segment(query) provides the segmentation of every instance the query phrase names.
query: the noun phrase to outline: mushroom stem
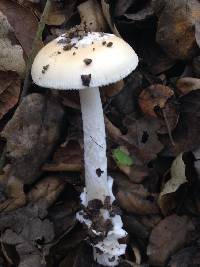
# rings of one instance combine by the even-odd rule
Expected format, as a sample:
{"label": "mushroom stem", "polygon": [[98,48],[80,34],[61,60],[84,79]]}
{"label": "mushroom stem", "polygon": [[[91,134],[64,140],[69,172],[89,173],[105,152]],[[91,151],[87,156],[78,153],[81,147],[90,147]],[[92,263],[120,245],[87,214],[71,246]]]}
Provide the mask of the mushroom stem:
{"label": "mushroom stem", "polygon": [[80,91],[80,98],[82,114],[83,123],[84,141],[84,150],[85,172],[85,177],[87,202],[94,199],[98,199],[104,202],[106,196],[109,196],[109,193],[107,177],[107,164],[106,149],[105,128],[104,119],[101,101],[98,87],[92,88],[90,87]]}
{"label": "mushroom stem", "polygon": [[106,150],[105,127],[102,106],[98,87],[88,88],[80,91],[80,97],[83,123],[84,139],[85,180],[86,187],[81,195],[83,210],[78,212],[76,216],[79,221],[87,226],[89,231],[90,241],[93,247],[94,259],[100,264],[106,266],[116,266],[119,262],[119,256],[125,254],[126,244],[122,242],[122,238],[126,237],[126,233],[122,228],[123,224],[120,215],[117,214],[113,204],[115,198],[112,192],[113,179],[111,177],[107,177],[107,163]]}

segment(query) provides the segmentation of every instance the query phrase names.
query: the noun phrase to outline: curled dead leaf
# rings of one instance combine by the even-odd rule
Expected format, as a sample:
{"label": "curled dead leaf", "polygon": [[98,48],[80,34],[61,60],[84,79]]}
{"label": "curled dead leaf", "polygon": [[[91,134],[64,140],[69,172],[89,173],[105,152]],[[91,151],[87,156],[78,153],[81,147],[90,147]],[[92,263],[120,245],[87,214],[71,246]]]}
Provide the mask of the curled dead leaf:
{"label": "curled dead leaf", "polygon": [[182,184],[184,184],[188,182],[186,177],[185,170],[186,167],[182,157],[183,156],[182,152],[181,154],[177,156],[177,157],[173,162],[170,171],[171,177],[165,184],[162,189],[161,193],[160,193],[158,202],[162,212],[164,213],[162,214],[166,214],[170,211],[169,206],[172,210],[176,204],[174,204],[172,206],[172,201],[174,201],[174,196],[170,194],[172,194],[176,192]]}
{"label": "curled dead leaf", "polygon": [[176,83],[176,86],[179,91],[182,94],[180,95],[185,95],[189,93],[194,90],[198,90],[199,89],[200,91],[200,79],[191,77],[184,77],[179,79],[178,79]]}
{"label": "curled dead leaf", "polygon": [[173,90],[169,87],[164,85],[158,84],[154,84],[144,89],[139,96],[139,102],[138,100],[141,109],[144,114],[149,115],[155,117],[157,117],[157,114],[155,112],[155,108],[160,107],[158,108],[162,109],[165,107],[166,103],[174,94]]}

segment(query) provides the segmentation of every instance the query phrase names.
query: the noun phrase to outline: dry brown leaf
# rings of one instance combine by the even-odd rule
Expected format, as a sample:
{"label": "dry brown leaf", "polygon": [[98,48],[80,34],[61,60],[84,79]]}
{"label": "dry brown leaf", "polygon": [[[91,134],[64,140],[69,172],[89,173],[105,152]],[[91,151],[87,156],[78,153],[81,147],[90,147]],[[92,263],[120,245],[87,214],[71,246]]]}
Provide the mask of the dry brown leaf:
{"label": "dry brown leaf", "polygon": [[[0,11],[0,70],[5,71],[16,71],[19,75],[23,76],[25,69],[25,62],[23,56],[23,52],[22,48],[18,43],[15,37],[14,30],[8,21],[6,16]],[[1,1],[0,4],[1,6]]]}
{"label": "dry brown leaf", "polygon": [[146,162],[156,158],[158,153],[163,149],[163,145],[162,144],[159,140],[157,134],[157,132],[160,128],[160,122],[157,120],[153,118],[145,117],[138,119],[134,119],[131,115],[126,117],[124,121],[124,125],[126,125],[129,132],[125,135],[121,136],[121,139],[127,142],[129,145],[134,147],[136,155],[142,160]]}
{"label": "dry brown leaf", "polygon": [[15,72],[9,71],[6,72],[0,71],[0,119],[12,108],[17,104],[19,98],[20,92],[20,87],[21,83],[19,77]]}
{"label": "dry brown leaf", "polygon": [[196,53],[197,49],[197,45],[195,35],[195,24],[200,18],[200,12],[197,11],[200,10],[200,4],[198,0],[194,0],[190,1],[186,0],[172,0],[168,1],[163,1],[162,5],[160,5],[160,1],[154,1],[154,9],[158,16],[158,24],[156,40],[159,43],[169,56],[175,59],[181,59],[181,60],[190,58]]}
{"label": "dry brown leaf", "polygon": [[7,139],[7,155],[11,163],[9,175],[16,177],[26,183],[31,183],[37,179],[41,172],[40,167],[50,155],[55,144],[58,140],[60,136],[61,125],[63,118],[64,112],[60,104],[50,96],[46,96],[34,93],[36,94],[31,94],[24,98],[12,118],[7,124],[1,135]]}
{"label": "dry brown leaf", "polygon": [[150,116],[157,117],[157,115],[155,112],[155,108],[160,107],[158,108],[162,109],[165,107],[166,103],[174,94],[174,93],[170,87],[159,84],[154,84],[144,89],[139,96],[139,104],[141,109],[143,113]]}
{"label": "dry brown leaf", "polygon": [[114,176],[116,182],[118,186],[118,190],[117,196],[121,207],[129,212],[131,212],[142,215],[152,214],[156,214],[160,212],[155,200],[156,196],[157,195],[149,193],[141,184],[136,184],[132,183],[127,179],[121,175],[116,174],[115,178]]}
{"label": "dry brown leaf", "polygon": [[54,171],[52,172],[59,171],[81,171],[83,168],[83,152],[78,142],[74,141],[70,141],[65,145],[67,146],[62,146],[57,149],[55,153],[53,158],[53,162],[49,163],[45,163],[42,168],[43,171]]}
{"label": "dry brown leaf", "polygon": [[1,238],[2,242],[10,245],[14,246],[18,254],[20,261],[21,262],[16,264],[20,267],[28,267],[35,266],[40,267],[44,266],[42,263],[44,259],[45,254],[48,254],[48,250],[44,251],[45,245],[53,241],[54,235],[53,223],[49,221],[46,217],[47,213],[46,209],[42,211],[42,207],[35,206],[31,205],[25,207],[21,208],[9,213],[2,213],[0,217],[0,229],[2,233]]}
{"label": "dry brown leaf", "polygon": [[[13,1],[4,0],[0,0],[0,10],[6,17],[9,23],[12,27],[16,37],[23,49],[27,56],[29,56],[31,52],[33,40],[35,36],[37,30],[38,24],[38,22],[36,18],[32,12],[31,9],[23,7],[24,6],[20,5]],[[42,48],[42,43],[40,45]]]}
{"label": "dry brown leaf", "polygon": [[174,214],[160,221],[152,231],[150,236],[149,243],[147,249],[147,253],[149,257],[150,264],[157,266],[164,266],[168,258],[172,255],[178,250],[186,245],[189,240],[187,239],[190,231],[194,230],[194,226],[188,216],[178,216]]}
{"label": "dry brown leaf", "polygon": [[57,177],[52,176],[48,176],[43,179],[34,186],[28,194],[27,196],[27,200],[32,203],[36,203],[34,202],[40,203],[42,202],[45,206],[45,207],[49,208],[57,198],[62,191],[63,191],[65,184],[63,180]]}
{"label": "dry brown leaf", "polygon": [[177,88],[181,94],[181,95],[185,95],[189,93],[194,90],[198,90],[199,89],[200,91],[200,79],[191,77],[183,77],[185,78],[181,78],[177,80],[176,85]]}

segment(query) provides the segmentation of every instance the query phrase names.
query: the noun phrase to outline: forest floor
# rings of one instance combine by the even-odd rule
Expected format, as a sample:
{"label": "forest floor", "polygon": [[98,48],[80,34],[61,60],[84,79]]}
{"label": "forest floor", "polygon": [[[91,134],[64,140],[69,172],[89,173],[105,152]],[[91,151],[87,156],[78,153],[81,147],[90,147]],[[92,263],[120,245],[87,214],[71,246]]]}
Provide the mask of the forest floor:
{"label": "forest floor", "polygon": [[114,192],[121,211],[124,228],[128,232],[126,253],[121,259],[119,266],[124,267],[165,267],[200,267],[200,94],[200,2],[196,0],[92,0],[51,0],[0,0],[0,127],[1,131],[0,146],[1,157],[0,162],[0,227],[1,235],[0,258],[0,267],[89,267],[100,266],[93,259],[92,249],[87,239],[87,231],[76,219],[76,214],[81,208],[79,197],[84,187],[84,173],[82,120],[78,93],[74,91],[58,91],[41,88],[32,82],[30,71],[32,62],[39,49],[53,39],[77,25],[88,24],[89,31],[101,31],[114,33],[122,38],[132,46],[139,58],[139,65],[129,76],[115,84],[100,89],[105,118],[107,140],[108,173],[114,178]]}

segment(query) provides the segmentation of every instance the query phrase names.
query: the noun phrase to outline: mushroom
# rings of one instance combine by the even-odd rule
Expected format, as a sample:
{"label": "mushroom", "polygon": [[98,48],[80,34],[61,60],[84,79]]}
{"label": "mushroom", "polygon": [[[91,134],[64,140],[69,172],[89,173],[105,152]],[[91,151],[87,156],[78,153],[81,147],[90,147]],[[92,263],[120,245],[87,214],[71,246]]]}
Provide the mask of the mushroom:
{"label": "mushroom", "polygon": [[77,219],[86,225],[89,230],[91,243],[94,249],[94,258],[101,264],[109,266],[114,266],[118,264],[119,260],[119,256],[125,253],[126,244],[119,243],[118,239],[125,237],[126,233],[122,228],[122,223],[120,215],[116,214],[113,203],[115,198],[112,192],[112,187],[113,179],[107,176],[107,167],[106,146],[105,127],[102,106],[98,87],[117,82],[125,77],[135,69],[138,63],[138,58],[133,49],[123,40],[112,34],[95,32],[79,33],[76,32],[72,35],[64,34],[52,41],[40,50],[34,60],[31,73],[34,83],[42,87],[46,87],[54,89],[68,90],[73,89],[79,90],[83,123],[84,143],[85,181],[86,186],[81,196],[83,210],[77,214]]}

